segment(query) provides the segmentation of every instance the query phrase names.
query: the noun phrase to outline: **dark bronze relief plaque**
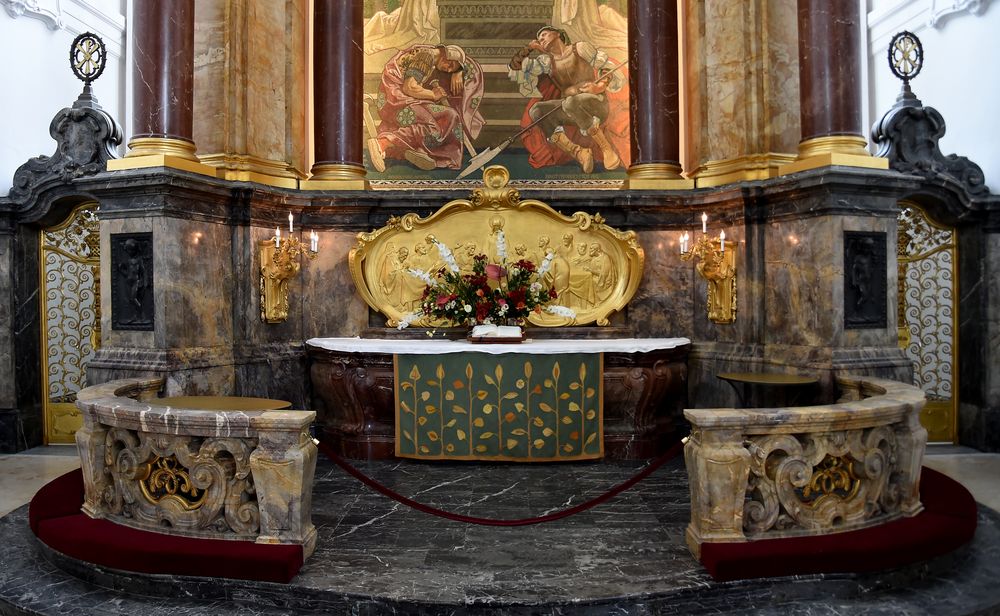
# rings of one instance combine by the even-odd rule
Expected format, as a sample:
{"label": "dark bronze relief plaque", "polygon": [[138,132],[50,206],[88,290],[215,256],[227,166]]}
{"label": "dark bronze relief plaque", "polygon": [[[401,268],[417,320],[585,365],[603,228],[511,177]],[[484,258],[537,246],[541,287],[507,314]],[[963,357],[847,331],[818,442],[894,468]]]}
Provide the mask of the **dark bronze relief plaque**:
{"label": "dark bronze relief plaque", "polygon": [[152,331],[154,324],[153,288],[153,240],[152,233],[136,233],[112,234],[110,238],[111,250],[111,270],[110,275],[112,307],[112,329],[119,330]]}
{"label": "dark bronze relief plaque", "polygon": [[887,237],[885,232],[860,232],[844,231],[844,329],[875,328],[887,328]]}

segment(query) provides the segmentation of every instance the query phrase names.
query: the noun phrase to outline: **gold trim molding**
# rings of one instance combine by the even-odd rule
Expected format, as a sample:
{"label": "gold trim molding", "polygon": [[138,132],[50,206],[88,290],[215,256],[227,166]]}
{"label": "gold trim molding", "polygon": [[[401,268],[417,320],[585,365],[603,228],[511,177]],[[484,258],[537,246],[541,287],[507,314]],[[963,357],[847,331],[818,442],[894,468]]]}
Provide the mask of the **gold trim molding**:
{"label": "gold trim molding", "polygon": [[307,176],[284,161],[271,160],[249,155],[226,153],[215,153],[199,156],[202,163],[213,166],[217,169],[217,177],[224,180],[250,182],[282,188],[298,188],[300,180]]}
{"label": "gold trim molding", "polygon": [[778,176],[780,167],[796,161],[796,155],[783,153],[768,152],[763,154],[754,154],[731,159],[707,161],[698,167],[692,174],[698,188],[716,187],[732,183],[764,180]]}
{"label": "gold trim molding", "polygon": [[830,166],[848,166],[875,169],[889,169],[888,159],[870,156],[866,148],[866,141],[863,137],[855,135],[829,135],[806,140],[799,143],[799,153],[796,161],[779,168],[779,174],[784,175],[812,169]]}
{"label": "gold trim molding", "polygon": [[[520,200],[520,193],[509,185],[509,171],[497,164],[484,169],[484,187],[474,189],[470,198],[450,201],[425,219],[413,213],[391,218],[385,227],[358,234],[356,246],[349,253],[349,267],[359,293],[368,305],[387,316],[387,326],[397,326],[401,320],[419,308],[426,282],[409,271],[435,272],[445,265],[433,242],[439,242],[450,247],[461,272],[471,271],[473,256],[484,253],[493,263],[501,262],[497,240],[502,230],[508,263],[523,259],[531,260],[537,266],[551,253],[548,279],[559,295],[555,303],[569,306],[576,314],[575,319],[544,312],[534,314],[527,320],[533,325],[549,327],[595,323],[601,326],[610,325],[609,316],[624,307],[637,291],[643,272],[644,254],[633,231],[623,232],[604,224],[603,216],[579,212],[566,217],[539,200]],[[410,323],[415,326],[442,326],[423,317]]]}
{"label": "gold trim molding", "polygon": [[217,172],[215,167],[201,163],[195,154],[196,148],[195,144],[186,140],[166,138],[135,138],[128,143],[129,151],[124,158],[108,160],[107,170],[112,171],[161,167],[172,168],[202,175],[216,176]]}
{"label": "gold trim molding", "polygon": [[128,152],[125,158],[131,158],[162,154],[195,162],[199,162],[196,152],[196,147],[193,142],[181,139],[153,137],[133,138],[128,144]]}
{"label": "gold trim molding", "polygon": [[681,174],[681,166],[665,163],[641,163],[629,167],[627,171],[627,179],[622,188],[638,190],[685,190],[695,188],[695,180],[684,178]]}
{"label": "gold trim molding", "polygon": [[311,179],[299,181],[299,187],[303,190],[367,190],[369,186],[366,176],[366,171],[362,166],[337,163],[324,163],[313,166]]}

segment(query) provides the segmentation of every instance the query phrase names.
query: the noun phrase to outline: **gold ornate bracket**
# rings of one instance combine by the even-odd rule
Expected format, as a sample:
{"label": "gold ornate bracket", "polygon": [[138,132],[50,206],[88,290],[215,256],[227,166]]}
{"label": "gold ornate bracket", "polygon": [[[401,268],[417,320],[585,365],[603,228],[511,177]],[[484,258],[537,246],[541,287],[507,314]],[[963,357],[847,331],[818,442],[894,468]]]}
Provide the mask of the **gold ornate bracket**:
{"label": "gold ornate bracket", "polygon": [[[519,192],[508,185],[510,172],[498,164],[484,169],[484,186],[473,190],[470,199],[453,200],[425,219],[413,213],[391,218],[383,228],[358,234],[357,243],[349,254],[349,266],[358,291],[367,304],[387,317],[387,326],[394,326],[419,308],[425,283],[409,271],[435,272],[443,266],[433,242],[439,241],[451,248],[462,271],[471,271],[472,256],[483,253],[493,262],[498,262],[497,243],[498,232],[502,229],[507,249],[507,263],[527,258],[538,266],[550,251],[553,257],[547,279],[559,295],[555,302],[572,308],[577,316],[572,319],[548,313],[534,314],[528,319],[531,324],[545,327],[589,324],[608,325],[610,315],[623,308],[634,295],[640,283],[644,262],[644,254],[633,231],[623,232],[606,225],[602,216],[578,212],[566,217],[539,200],[521,200]],[[442,326],[425,317],[411,322],[415,326]]]}
{"label": "gold ornate bracket", "polygon": [[289,302],[288,282],[300,272],[302,254],[311,261],[318,254],[317,235],[311,233],[309,250],[306,250],[295,236],[290,235],[287,239],[281,240],[279,235],[259,242],[260,270],[260,302],[261,320],[267,323],[282,323],[288,318]]}
{"label": "gold ornate bracket", "polygon": [[690,250],[686,250],[686,239],[682,238],[681,260],[687,261],[699,259],[695,269],[708,282],[707,295],[708,318],[714,322],[723,324],[734,323],[736,316],[737,305],[736,292],[736,261],[734,249],[726,250],[724,235],[719,238],[718,243],[710,239],[703,233]]}

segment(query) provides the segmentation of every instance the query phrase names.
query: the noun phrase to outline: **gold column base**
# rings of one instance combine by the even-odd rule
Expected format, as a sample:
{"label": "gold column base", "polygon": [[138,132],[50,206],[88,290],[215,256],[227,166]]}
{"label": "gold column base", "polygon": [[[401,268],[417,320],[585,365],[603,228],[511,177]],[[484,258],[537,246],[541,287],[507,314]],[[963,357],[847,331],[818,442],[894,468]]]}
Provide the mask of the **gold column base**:
{"label": "gold column base", "polygon": [[698,188],[716,187],[732,183],[765,180],[779,175],[779,170],[781,166],[789,164],[796,160],[796,156],[791,154],[768,152],[760,154],[754,154],[731,159],[707,161],[696,169],[693,175]]}
{"label": "gold column base", "polygon": [[685,190],[695,188],[695,180],[681,177],[681,166],[665,163],[642,163],[630,166],[627,171],[628,176],[622,188],[636,190]]}
{"label": "gold column base", "polygon": [[107,171],[160,167],[167,167],[209,176],[216,176],[216,171],[214,167],[202,164],[195,154],[196,147],[194,143],[180,139],[162,138],[136,138],[128,143],[129,151],[124,158],[108,160]]}
{"label": "gold column base", "polygon": [[297,170],[284,161],[275,161],[254,156],[228,153],[218,153],[199,156],[202,163],[216,167],[217,178],[233,181],[251,182],[275,187],[295,189],[299,187],[299,180],[304,176]]}
{"label": "gold column base", "polygon": [[369,181],[365,178],[366,172],[362,166],[336,163],[314,165],[311,179],[299,181],[299,188],[303,190],[369,190]]}
{"label": "gold column base", "polygon": [[872,157],[866,148],[866,141],[863,137],[854,135],[831,135],[805,140],[799,144],[799,153],[796,161],[779,167],[779,174],[784,175],[812,169],[830,166],[848,166],[875,169],[889,169],[889,159]]}

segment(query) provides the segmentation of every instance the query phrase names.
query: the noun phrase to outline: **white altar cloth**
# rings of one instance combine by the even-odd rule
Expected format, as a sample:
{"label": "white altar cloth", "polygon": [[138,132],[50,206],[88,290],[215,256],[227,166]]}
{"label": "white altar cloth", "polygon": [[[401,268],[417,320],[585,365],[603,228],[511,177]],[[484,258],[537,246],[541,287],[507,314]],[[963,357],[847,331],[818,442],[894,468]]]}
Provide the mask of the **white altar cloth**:
{"label": "white altar cloth", "polygon": [[521,343],[477,344],[462,340],[426,339],[365,339],[355,338],[314,338],[307,340],[306,344],[311,347],[341,352],[399,354],[436,354],[470,352],[493,354],[522,353],[533,354],[588,353],[638,353],[669,349],[691,344],[688,338],[634,338],[574,340],[561,339],[527,340]]}

